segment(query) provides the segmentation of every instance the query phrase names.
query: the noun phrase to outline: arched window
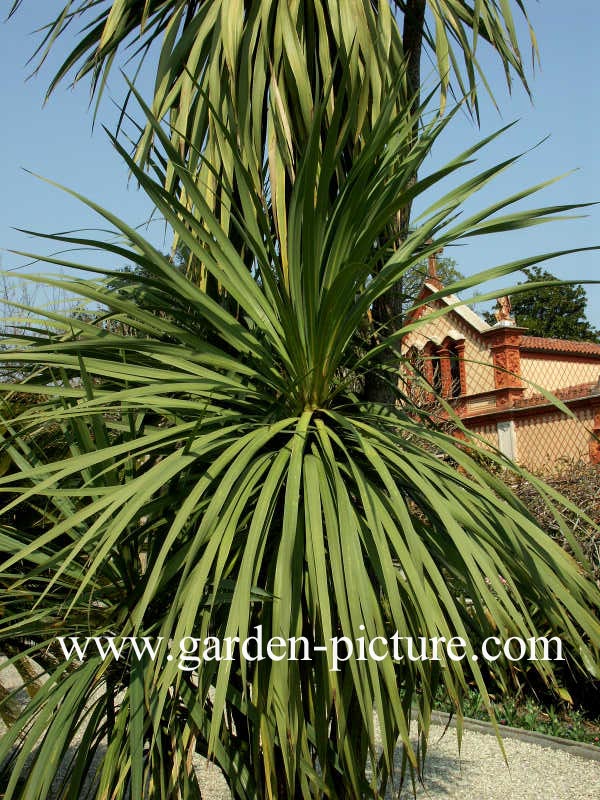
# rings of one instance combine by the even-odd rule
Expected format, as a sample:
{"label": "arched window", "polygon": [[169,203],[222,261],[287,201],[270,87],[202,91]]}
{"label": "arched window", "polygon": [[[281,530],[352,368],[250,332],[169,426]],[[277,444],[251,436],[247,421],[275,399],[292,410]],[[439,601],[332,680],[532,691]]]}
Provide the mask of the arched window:
{"label": "arched window", "polygon": [[464,340],[455,340],[447,337],[441,345],[435,349],[438,361],[440,378],[435,388],[443,397],[454,399],[466,393],[464,363],[463,359],[464,351]]}
{"label": "arched window", "polygon": [[445,398],[454,399],[466,393],[465,373],[463,360],[464,350],[464,340],[457,341],[447,337],[439,346],[430,340],[422,350],[423,374],[434,391]]}
{"label": "arched window", "polygon": [[450,369],[450,398],[456,398],[462,393],[461,380],[461,373],[458,349],[454,343],[449,349]]}

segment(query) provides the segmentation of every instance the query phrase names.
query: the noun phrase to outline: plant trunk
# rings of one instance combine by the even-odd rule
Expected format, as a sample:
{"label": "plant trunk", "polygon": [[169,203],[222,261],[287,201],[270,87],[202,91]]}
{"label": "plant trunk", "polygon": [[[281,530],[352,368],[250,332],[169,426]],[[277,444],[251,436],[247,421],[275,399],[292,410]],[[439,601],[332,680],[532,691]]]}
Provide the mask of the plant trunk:
{"label": "plant trunk", "polygon": [[[426,0],[408,0],[404,16],[403,35],[403,46],[407,61],[407,97],[412,99],[412,106],[414,113],[418,110],[420,102],[420,65]],[[367,374],[365,384],[365,396],[367,401],[391,405],[395,404],[397,395],[396,382],[400,366],[397,355],[393,352],[401,345],[397,343],[396,347],[383,350],[373,365],[373,369]],[[400,329],[403,321],[403,303],[404,297],[402,281],[400,280],[373,304],[372,313],[372,342],[375,346],[381,340]],[[398,244],[407,236],[409,224],[411,208],[408,204],[398,213],[395,223],[394,235]],[[414,128],[414,137],[418,136],[418,121]]]}

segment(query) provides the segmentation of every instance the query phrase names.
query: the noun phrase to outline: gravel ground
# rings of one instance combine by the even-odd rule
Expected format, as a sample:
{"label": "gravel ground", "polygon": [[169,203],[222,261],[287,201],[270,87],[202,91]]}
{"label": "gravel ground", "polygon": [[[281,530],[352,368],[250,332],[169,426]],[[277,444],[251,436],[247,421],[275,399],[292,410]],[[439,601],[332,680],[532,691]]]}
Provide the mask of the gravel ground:
{"label": "gravel ground", "polygon": [[[455,729],[449,727],[444,734],[443,724],[432,724],[424,782],[417,786],[416,796],[422,800],[572,800],[600,800],[600,761],[575,755],[567,750],[553,748],[514,738],[504,738],[504,746],[508,762],[507,767],[495,736],[475,730],[464,730],[461,752],[459,756]],[[205,800],[229,800],[230,796],[223,778],[217,767],[199,758],[195,764]],[[399,796],[402,800],[413,797],[411,784],[403,788]],[[397,790],[387,794],[390,799],[398,796]],[[6,729],[0,722],[0,737]],[[402,752],[398,749],[398,768]],[[18,676],[14,674],[16,689]],[[4,678],[11,669],[3,673]]]}
{"label": "gravel ground", "polygon": [[[416,786],[416,797],[422,800],[600,800],[600,761],[582,758],[563,751],[513,739],[504,739],[504,745],[508,761],[507,767],[494,736],[474,731],[464,731],[462,749],[458,755],[455,732],[450,728],[445,734],[442,726],[432,725],[424,783]],[[220,771],[212,764],[205,764],[199,758],[196,767],[205,800],[230,800],[230,795]],[[403,800],[413,797],[411,784],[404,786],[399,796]],[[388,793],[389,800],[398,796],[397,791]]]}
{"label": "gravel ground", "polygon": [[[432,725],[424,785],[417,787],[417,797],[444,800],[570,800],[600,800],[600,762],[579,757],[563,751],[513,739],[503,739],[508,763],[507,767],[495,736],[474,731],[464,731],[460,757],[458,753],[455,731],[451,728],[443,735],[444,727]],[[401,799],[412,797],[411,786],[401,792]]]}
{"label": "gravel ground", "polygon": [[[475,731],[464,731],[461,753],[459,757],[455,732],[451,727],[444,734],[444,726],[432,724],[424,784],[416,786],[416,797],[422,800],[600,800],[600,761],[583,758],[564,751],[514,739],[503,739],[508,763],[507,767],[495,736]],[[230,800],[223,778],[213,765],[198,767],[198,774],[207,800]],[[414,797],[411,784],[404,786],[399,796],[403,800]],[[397,791],[387,793],[390,800],[398,796]]]}

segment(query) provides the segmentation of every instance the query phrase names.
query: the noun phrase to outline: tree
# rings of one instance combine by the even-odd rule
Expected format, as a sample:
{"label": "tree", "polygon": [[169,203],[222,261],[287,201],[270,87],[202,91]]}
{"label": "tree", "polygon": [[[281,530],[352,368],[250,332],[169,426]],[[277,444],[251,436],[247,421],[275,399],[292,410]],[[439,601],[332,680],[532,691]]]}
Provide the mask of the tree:
{"label": "tree", "polygon": [[[203,201],[216,211],[237,248],[236,231],[229,229],[232,202],[236,197],[236,149],[244,153],[243,167],[252,177],[255,192],[273,202],[275,226],[285,252],[287,208],[301,156],[306,148],[316,107],[326,103],[322,121],[324,133],[333,120],[334,101],[345,82],[358,99],[355,108],[342,111],[351,134],[346,140],[342,172],[346,172],[361,149],[393,86],[398,85],[396,111],[421,109],[421,51],[428,51],[437,68],[440,85],[440,109],[444,108],[451,83],[478,116],[478,83],[488,86],[477,62],[478,43],[485,41],[497,52],[509,84],[513,75],[527,87],[526,75],[511,6],[528,23],[524,1],[405,0],[315,0],[292,3],[287,0],[124,0],[99,4],[97,0],[69,1],[49,26],[37,52],[39,66],[62,34],[77,21],[85,24],[81,35],[52,80],[49,93],[70,74],[75,82],[91,75],[92,92],[99,102],[118,51],[129,48],[141,61],[156,52],[152,45],[161,40],[152,109],[156,118],[169,118],[172,145],[180,150],[191,171],[196,173]],[[401,325],[404,295],[400,281],[372,306],[373,342],[395,332]],[[383,349],[379,356],[383,368],[369,374],[367,390],[373,400],[394,403],[394,391],[379,374],[398,360],[393,351]],[[381,236],[396,243],[405,237],[409,224],[411,203],[409,199]],[[182,192],[181,201],[200,218],[202,213],[195,199],[179,183],[175,171],[168,165],[162,173],[167,191]],[[148,165],[154,136],[152,126],[146,125],[137,145],[137,161]],[[219,284],[201,264],[195,279],[213,296],[219,295]],[[275,146],[278,134],[284,135],[286,148]],[[420,117],[415,113],[413,137],[417,136]],[[529,25],[530,40],[535,55],[535,37]],[[14,0],[11,15],[24,1]]]}
{"label": "tree", "polygon": [[[293,164],[304,150],[314,107],[322,102],[323,94],[332,83],[334,97],[344,79],[360,95],[356,114],[346,115],[353,133],[349,142],[360,149],[359,131],[369,129],[378,116],[391,83],[402,77],[398,99],[399,107],[419,108],[421,50],[425,47],[435,59],[440,82],[440,104],[444,107],[453,77],[460,92],[477,112],[478,77],[483,78],[477,60],[477,44],[485,40],[498,54],[510,85],[512,73],[527,87],[526,76],[510,3],[487,0],[473,4],[443,0],[383,0],[377,4],[331,0],[292,4],[277,0],[166,0],[104,2],[99,10],[97,0],[81,0],[78,6],[71,0],[45,29],[46,34],[36,53],[39,67],[62,34],[80,20],[86,27],[52,80],[48,94],[70,74],[75,82],[91,74],[92,92],[100,99],[118,51],[132,48],[141,63],[152,53],[152,45],[162,38],[152,108],[158,119],[170,113],[173,141],[193,170],[205,150],[211,164],[223,166],[223,174],[231,178],[232,148],[224,132],[235,130],[248,160],[253,157],[259,172],[278,125],[283,124],[290,162],[277,164],[290,178]],[[146,126],[137,155],[142,159],[148,155],[153,128]],[[525,3],[518,0],[513,4],[527,22]],[[328,101],[324,119],[330,120],[333,103]],[[10,17],[24,1],[14,0]],[[535,37],[530,27],[531,44],[536,53]],[[433,20],[425,21],[428,6]],[[166,178],[175,180],[171,170]]]}
{"label": "tree", "polygon": [[[127,640],[122,657],[99,655],[47,667],[47,680],[0,743],[0,764],[9,781],[4,796],[46,800],[62,759],[67,759],[61,790],[66,797],[80,797],[99,757],[97,797],[169,799],[200,796],[191,756],[198,752],[218,761],[236,798],[360,798],[384,795],[398,737],[414,770],[420,769],[435,690],[442,685],[460,714],[461,694],[472,677],[488,702],[481,666],[471,658],[479,640],[490,632],[527,637],[551,630],[569,642],[586,669],[593,670],[600,646],[599,593],[574,562],[536,526],[525,508],[476,458],[476,442],[461,445],[441,431],[418,424],[418,407],[360,400],[348,385],[347,374],[388,374],[392,388],[398,373],[384,360],[405,334],[394,306],[404,277],[435,250],[480,233],[521,228],[545,218],[543,209],[488,221],[485,213],[465,219],[457,211],[496,171],[469,178],[441,198],[440,180],[467,167],[478,144],[426,181],[418,172],[449,117],[423,124],[419,79],[421,44],[435,48],[444,98],[455,59],[447,47],[455,39],[475,105],[476,42],[488,38],[509,70],[525,78],[508,2],[430,2],[437,30],[428,34],[423,0],[390,3],[127,0],[111,3],[80,0],[50,25],[41,53],[77,18],[90,24],[57,76],[58,81],[78,64],[100,93],[116,53],[127,41],[144,49],[163,36],[152,109],[146,108],[135,160],[114,143],[149,196],[201,267],[193,281],[114,214],[98,210],[122,235],[104,244],[74,235],[53,238],[122,255],[136,268],[104,282],[55,280],[107,309],[115,327],[64,318],[43,342],[15,334],[7,359],[36,365],[36,378],[19,385],[20,391],[48,396],[45,406],[14,418],[3,445],[18,468],[0,480],[16,522],[1,529],[5,557],[0,574],[6,600],[0,635],[5,643],[26,642],[29,654],[41,663],[50,638],[80,634],[161,637],[164,643],[244,638],[261,625],[264,637],[303,637],[317,650],[309,661],[250,660],[236,648],[230,660],[203,660],[194,676],[179,668],[178,660],[136,658]],[[332,639],[394,635],[465,637],[467,662],[347,661],[333,669]],[[60,460],[29,446],[34,430],[58,423],[71,450]],[[357,354],[354,339],[369,310],[381,302],[376,342]],[[408,224],[411,202],[434,189],[433,208],[413,231]],[[32,530],[16,512],[31,500],[45,513]],[[413,702],[417,702],[422,748],[417,752],[408,737]],[[551,664],[532,664],[551,685]],[[379,716],[382,755],[373,728],[373,708]]]}
{"label": "tree", "polygon": [[[526,327],[529,335],[581,341],[600,342],[600,332],[592,326],[586,316],[587,294],[581,285],[566,284],[558,280],[552,273],[537,266],[524,269],[527,280],[519,284],[524,285],[529,283],[536,284],[535,290],[518,292],[511,300],[513,314],[518,325]],[[488,312],[484,315],[489,324],[495,324],[496,320],[492,314]]]}
{"label": "tree", "polygon": [[[35,364],[37,377],[19,390],[48,395],[46,406],[15,418],[3,445],[19,468],[0,480],[8,512],[34,500],[44,519],[34,530],[19,523],[0,529],[5,558],[0,570],[4,603],[0,636],[7,643],[24,643],[37,662],[57,635],[146,637],[174,644],[175,658],[136,658],[127,639],[120,657],[98,653],[46,667],[48,678],[0,742],[0,767],[7,779],[5,799],[46,800],[57,774],[63,797],[85,797],[86,780],[96,780],[95,797],[171,800],[201,796],[191,758],[201,752],[220,764],[236,799],[379,798],[385,794],[398,738],[411,769],[419,771],[436,689],[443,686],[460,716],[461,697],[471,679],[489,704],[481,664],[472,657],[486,635],[533,637],[552,631],[570,645],[572,666],[593,671],[600,648],[600,593],[575,561],[540,529],[520,501],[477,460],[477,441],[462,442],[418,422],[418,408],[359,402],[344,375],[373,369],[380,348],[398,343],[404,330],[357,357],[353,339],[373,302],[420,262],[430,238],[446,247],[478,235],[521,229],[556,215],[556,208],[512,212],[491,224],[486,211],[469,218],[456,212],[504,166],[471,176],[471,152],[452,161],[452,169],[469,175],[441,198],[438,186],[449,169],[419,179],[418,173],[444,125],[434,120],[415,141],[412,109],[396,114],[397,97],[390,97],[353,163],[346,169],[343,143],[352,136],[341,110],[356,107],[361,95],[348,87],[335,97],[331,124],[324,141],[318,105],[285,211],[286,219],[259,194],[237,153],[238,188],[228,228],[197,193],[196,179],[159,119],[146,116],[177,180],[202,208],[202,225],[162,183],[144,173],[119,143],[114,143],[157,209],[233,301],[230,311],[186,277],[124,221],[88,201],[121,236],[103,242],[75,234],[54,236],[62,242],[123,255],[136,269],[119,275],[120,288],[109,288],[116,274],[92,268],[92,280],[51,280],[103,306],[136,337],[64,317],[43,342],[15,334],[7,359]],[[466,660],[411,661],[401,643],[403,659],[334,661],[334,640],[393,636],[464,637]],[[252,660],[235,647],[231,659],[204,659],[193,674],[180,667],[182,649],[193,659],[202,643],[257,635],[258,625],[265,641],[305,637],[313,658]],[[434,207],[402,241],[382,252],[385,230],[399,209],[430,190]],[[70,456],[57,460],[28,446],[34,429],[58,422],[70,444]],[[419,707],[420,749],[409,741],[413,702]],[[543,680],[554,686],[551,662],[530,662]],[[235,249],[227,229],[233,224],[246,250]],[[564,501],[537,485],[552,508]],[[522,474],[493,451],[489,459]],[[380,750],[373,727],[373,710],[380,721]],[[284,130],[275,143],[285,153]]]}

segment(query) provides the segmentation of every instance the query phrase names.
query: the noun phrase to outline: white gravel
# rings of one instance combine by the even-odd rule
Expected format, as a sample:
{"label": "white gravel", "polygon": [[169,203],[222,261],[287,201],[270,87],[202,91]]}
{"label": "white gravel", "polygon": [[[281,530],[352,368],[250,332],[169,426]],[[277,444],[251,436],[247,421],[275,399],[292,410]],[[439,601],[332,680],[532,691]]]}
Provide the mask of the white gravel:
{"label": "white gravel", "polygon": [[[507,767],[495,736],[475,731],[464,731],[461,752],[459,756],[455,729],[449,728],[444,734],[444,726],[432,724],[424,784],[416,786],[416,797],[422,800],[600,800],[600,761],[583,758],[564,751],[514,739],[503,739],[508,763]],[[198,772],[206,800],[229,800],[230,796],[222,777],[214,765],[203,765]],[[387,797],[408,800],[414,796],[410,780],[402,789],[399,796],[397,789],[389,791]],[[398,750],[398,768],[402,753]]]}
{"label": "white gravel", "polygon": [[[444,729],[443,724],[432,724],[423,786],[417,785],[416,797],[422,800],[600,800],[600,761],[582,757],[566,750],[553,748],[514,738],[504,738],[504,746],[509,766],[506,765],[496,737],[476,730],[464,730],[462,748],[459,755],[455,728]],[[198,756],[195,764],[205,800],[229,800],[230,795],[222,775],[214,764],[207,764]],[[388,798],[407,800],[413,796],[410,780],[398,794],[398,789],[388,792]],[[401,754],[400,748],[397,754],[397,764],[399,769]],[[0,737],[6,729],[0,723]],[[15,689],[19,684],[15,673]],[[355,800],[350,797],[339,800]],[[8,669],[2,676],[7,677]]]}
{"label": "white gravel", "polygon": [[[459,756],[455,730],[432,725],[425,774],[424,785],[417,787],[416,797],[431,800],[544,800],[600,800],[600,761],[585,759],[564,751],[514,739],[503,739],[508,765],[507,767],[495,736],[474,731],[464,731],[461,752]],[[400,795],[402,799],[412,797],[412,787],[404,787]]]}

